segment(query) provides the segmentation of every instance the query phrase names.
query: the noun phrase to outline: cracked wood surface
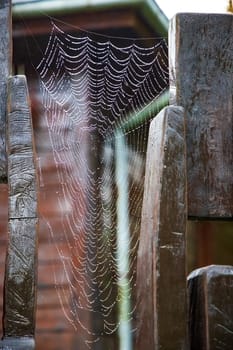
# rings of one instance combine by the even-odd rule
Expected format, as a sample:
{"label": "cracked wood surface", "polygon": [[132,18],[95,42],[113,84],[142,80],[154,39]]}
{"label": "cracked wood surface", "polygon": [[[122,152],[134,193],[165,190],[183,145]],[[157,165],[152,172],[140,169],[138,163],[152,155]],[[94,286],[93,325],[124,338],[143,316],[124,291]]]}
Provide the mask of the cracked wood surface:
{"label": "cracked wood surface", "polygon": [[185,138],[183,108],[171,106],[164,109],[151,123],[148,143],[141,228],[137,267],[137,303],[138,307],[136,349],[141,350],[149,349],[154,350],[180,350],[185,348],[186,334],[186,285],[185,262],[185,242],[187,213],[186,208],[186,175],[185,152]]}
{"label": "cracked wood surface", "polygon": [[188,276],[189,304],[189,324],[190,340],[191,346],[190,350],[232,350],[233,338],[233,266],[221,266],[213,265],[207,267],[201,268],[194,271]]}
{"label": "cracked wood surface", "polygon": [[9,79],[8,90],[8,117],[7,130],[8,152],[8,172],[9,194],[9,216],[11,219],[16,218],[35,218],[37,210],[37,206],[36,181],[35,182],[36,173],[33,154],[34,153],[33,144],[31,114],[29,106],[29,100],[26,79],[22,76],[15,76]]}
{"label": "cracked wood surface", "polygon": [[23,341],[19,342],[25,350],[32,349],[33,339],[26,341],[24,337],[33,337],[35,329],[36,291],[37,267],[37,207],[36,176],[31,117],[26,79],[24,76],[14,76],[9,79],[8,88],[8,116],[7,139],[8,161],[9,203],[9,239],[6,264],[5,283],[4,314],[3,320],[4,336],[3,343],[5,347],[12,345],[10,348],[15,349],[16,343],[16,338]]}
{"label": "cracked wood surface", "polygon": [[0,0],[0,183],[7,182],[7,171],[6,148],[6,142],[5,138],[6,130],[6,121],[7,99],[7,80],[11,73],[12,50],[11,33],[11,0]]}
{"label": "cracked wood surface", "polygon": [[13,336],[17,337],[22,336],[31,336],[34,334],[35,320],[35,295],[36,291],[35,286],[36,281],[35,277],[36,261],[36,257],[35,253],[36,249],[36,230],[35,230],[37,219],[14,219],[9,221],[9,232],[10,232],[7,262],[6,281],[4,306],[4,337],[9,336]]}
{"label": "cracked wood surface", "polygon": [[188,216],[193,217],[233,218],[233,146],[233,39],[233,16],[220,14],[178,14],[172,20],[170,26],[170,103],[184,107],[186,117],[187,141],[187,165],[188,187]]}

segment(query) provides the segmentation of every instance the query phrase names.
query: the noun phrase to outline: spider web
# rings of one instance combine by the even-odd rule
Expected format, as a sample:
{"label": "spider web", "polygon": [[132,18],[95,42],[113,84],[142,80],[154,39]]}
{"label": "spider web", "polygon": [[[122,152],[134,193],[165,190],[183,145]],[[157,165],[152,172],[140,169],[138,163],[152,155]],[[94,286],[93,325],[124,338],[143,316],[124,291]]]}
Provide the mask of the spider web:
{"label": "spider web", "polygon": [[[52,22],[52,29],[45,52],[37,68],[40,78],[44,111],[59,187],[54,196],[59,212],[61,222],[62,240],[66,245],[65,252],[59,247],[52,221],[44,214],[51,236],[51,243],[56,245],[60,262],[63,267],[65,283],[59,286],[59,278],[54,271],[54,282],[64,315],[78,333],[84,335],[84,343],[89,347],[118,332],[122,349],[131,349],[135,329],[136,305],[136,260],[139,237],[145,158],[149,121],[158,113],[160,96],[167,90],[168,82],[167,42],[163,39],[154,39],[152,44],[144,41],[112,39],[102,36],[96,37],[86,32],[76,36],[66,33],[56,24]],[[41,174],[41,186],[43,186],[43,178]]]}

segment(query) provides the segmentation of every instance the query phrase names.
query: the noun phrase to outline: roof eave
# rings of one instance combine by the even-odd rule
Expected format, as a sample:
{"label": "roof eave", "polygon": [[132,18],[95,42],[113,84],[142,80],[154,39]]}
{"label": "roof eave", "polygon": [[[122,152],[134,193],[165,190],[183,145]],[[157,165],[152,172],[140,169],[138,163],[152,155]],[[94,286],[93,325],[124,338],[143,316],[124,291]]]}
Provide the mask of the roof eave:
{"label": "roof eave", "polygon": [[147,22],[153,29],[157,33],[162,36],[166,36],[168,28],[168,20],[167,18],[158,6],[153,0],[78,0],[69,0],[69,3],[65,0],[60,0],[52,1],[46,0],[44,1],[32,2],[13,4],[13,18],[29,18],[41,16],[44,14],[51,16],[63,15],[71,13],[75,11],[83,12],[90,11],[108,10],[109,9],[123,7],[129,7],[134,8],[140,12]]}

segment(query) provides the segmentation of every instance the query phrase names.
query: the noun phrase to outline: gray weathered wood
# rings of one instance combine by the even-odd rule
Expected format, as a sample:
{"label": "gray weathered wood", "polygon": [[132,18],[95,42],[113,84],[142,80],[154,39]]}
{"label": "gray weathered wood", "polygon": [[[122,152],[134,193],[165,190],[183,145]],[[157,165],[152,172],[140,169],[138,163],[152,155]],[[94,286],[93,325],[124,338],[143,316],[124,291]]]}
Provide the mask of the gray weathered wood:
{"label": "gray weathered wood", "polygon": [[171,103],[177,105],[183,106],[185,111],[187,128],[187,165],[188,187],[188,216],[193,217],[210,217],[233,218],[233,183],[232,179],[233,169],[233,102],[233,16],[220,14],[178,14],[172,19],[170,27],[170,81]]}
{"label": "gray weathered wood", "polygon": [[34,154],[32,126],[26,78],[23,76],[14,76],[9,79],[8,90],[8,109],[7,132],[8,170],[9,196],[9,239],[6,263],[3,324],[4,334],[2,345],[4,349],[20,349],[31,350],[34,346],[34,342],[33,338],[35,329],[36,295],[37,265],[37,204],[36,181],[36,174]]}
{"label": "gray weathered wood", "polygon": [[32,157],[24,157],[15,155],[11,155],[8,159],[8,167],[10,170],[8,179],[9,183],[9,217],[12,218],[35,217],[35,213],[37,205],[35,199],[36,195],[35,182],[35,171],[33,162]]}
{"label": "gray weathered wood", "polygon": [[193,271],[188,278],[189,302],[189,326],[191,350],[232,350],[233,342],[233,266],[219,266],[213,265]]}
{"label": "gray weathered wood", "polygon": [[33,338],[29,337],[23,337],[19,338],[9,337],[10,338],[5,338],[1,341],[0,342],[0,350],[33,350],[35,347],[35,341]]}
{"label": "gray weathered wood", "polygon": [[186,176],[184,120],[183,109],[179,107],[166,107],[152,122],[150,128],[147,155],[144,194],[137,271],[137,291],[138,297],[136,350],[143,350],[147,349],[154,350],[179,350],[184,349],[186,338],[186,285],[185,262],[186,207]]}
{"label": "gray weathered wood", "polygon": [[7,92],[7,82],[8,78],[11,73],[11,61],[12,51],[11,36],[11,0],[0,0],[0,182],[7,182],[7,176],[6,145],[5,137],[6,129],[5,124],[6,126]]}
{"label": "gray weathered wood", "polygon": [[17,75],[9,78],[8,81],[8,116],[7,126],[8,140],[8,154],[27,155],[31,155],[33,148],[32,126],[31,117],[30,104],[28,92],[26,79],[24,75]]}
{"label": "gray weathered wood", "polygon": [[36,268],[36,255],[35,253],[37,248],[36,229],[37,219],[14,219],[9,221],[9,245],[7,255],[6,284],[4,305],[4,337],[11,336],[31,336],[34,334],[35,320],[35,313],[36,291],[35,287],[36,281],[36,276],[35,272]]}
{"label": "gray weathered wood", "polygon": [[7,128],[8,152],[8,172],[9,194],[9,218],[35,218],[37,209],[36,192],[36,182],[35,180],[36,174],[33,155],[33,148],[32,125],[29,104],[29,100],[26,80],[24,76],[14,76],[9,79],[8,90],[9,90],[8,99],[8,124]]}

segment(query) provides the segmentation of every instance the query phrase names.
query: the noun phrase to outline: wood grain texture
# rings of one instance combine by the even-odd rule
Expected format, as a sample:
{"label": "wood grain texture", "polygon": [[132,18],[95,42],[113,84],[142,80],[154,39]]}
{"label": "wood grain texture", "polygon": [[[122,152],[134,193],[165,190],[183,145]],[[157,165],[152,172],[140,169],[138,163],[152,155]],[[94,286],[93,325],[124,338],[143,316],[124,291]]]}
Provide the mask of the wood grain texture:
{"label": "wood grain texture", "polygon": [[37,207],[36,178],[36,171],[34,161],[34,153],[33,138],[31,116],[27,86],[26,80],[24,76],[14,76],[9,79],[8,86],[9,93],[8,96],[8,117],[7,134],[8,156],[8,172],[9,194],[9,218],[32,218],[36,217]]}
{"label": "wood grain texture", "polygon": [[4,335],[2,344],[4,349],[23,349],[28,350],[33,349],[34,345],[33,339],[35,328],[36,294],[37,272],[37,194],[36,190],[37,186],[33,140],[33,135],[26,78],[23,76],[14,76],[9,79],[8,88],[8,109],[7,132],[8,168],[9,198],[9,220],[8,225],[9,237],[6,264],[5,279],[4,308],[3,323]]}
{"label": "wood grain texture", "polygon": [[178,14],[172,20],[170,26],[170,86],[171,104],[183,106],[185,111],[187,127],[187,165],[188,187],[188,216],[193,217],[232,218],[233,214],[233,132],[233,78],[233,15],[214,14]]}
{"label": "wood grain texture", "polygon": [[37,219],[14,219],[9,221],[9,243],[7,255],[7,268],[5,278],[6,278],[4,314],[4,337],[13,336],[30,336],[34,335],[35,321],[36,283],[36,254],[37,246],[36,231]]}
{"label": "wood grain texture", "polygon": [[32,157],[24,157],[13,155],[15,156],[9,156],[8,161],[9,177],[8,175],[9,187],[9,218],[21,218],[26,217],[31,218],[35,217],[37,208],[36,195],[37,197],[36,190],[35,176],[36,174]]}
{"label": "wood grain texture", "polygon": [[7,99],[7,82],[8,78],[11,73],[12,49],[12,45],[11,41],[12,39],[11,30],[11,0],[0,0],[0,183],[7,181],[7,172],[6,149],[6,142],[5,138],[6,128],[6,121]]}
{"label": "wood grain texture", "polygon": [[185,349],[186,333],[186,284],[185,261],[185,241],[187,212],[186,207],[186,173],[184,116],[182,107],[166,107],[152,122],[150,128],[147,155],[141,228],[137,267],[137,301],[138,305],[136,350],[177,350]]}
{"label": "wood grain texture", "polygon": [[188,278],[189,302],[189,327],[191,350],[232,350],[233,340],[233,266],[221,266],[214,265],[196,270],[191,273]]}
{"label": "wood grain texture", "polygon": [[8,104],[8,154],[27,155],[31,155],[33,148],[32,126],[31,117],[30,104],[28,91],[26,77],[22,75],[18,75],[8,78],[8,96],[7,100]]}

